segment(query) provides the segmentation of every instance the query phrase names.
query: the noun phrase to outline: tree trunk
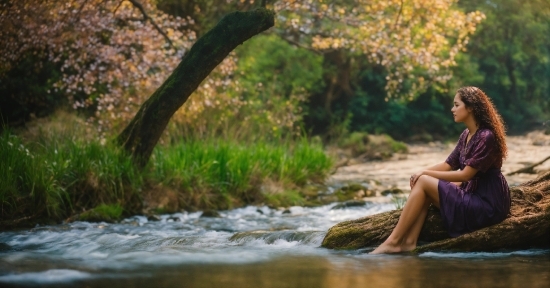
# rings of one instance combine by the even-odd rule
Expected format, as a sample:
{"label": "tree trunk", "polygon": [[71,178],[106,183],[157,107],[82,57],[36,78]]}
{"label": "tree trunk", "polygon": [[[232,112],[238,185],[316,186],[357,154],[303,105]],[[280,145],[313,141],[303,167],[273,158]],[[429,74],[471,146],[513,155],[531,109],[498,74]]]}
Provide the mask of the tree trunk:
{"label": "tree trunk", "polygon": [[[550,171],[536,179],[511,188],[512,204],[510,217],[498,224],[451,239],[443,227],[441,218],[437,209],[430,209],[425,223],[419,237],[419,245],[415,251],[419,252],[434,251],[493,251],[503,249],[550,248]],[[343,222],[334,226],[329,230],[322,243],[323,247],[335,249],[354,249],[378,246],[388,237],[398,221],[402,210],[396,210],[355,220]]]}
{"label": "tree trunk", "polygon": [[235,48],[254,35],[266,30],[274,25],[274,13],[264,8],[260,8],[255,10],[246,12],[234,12],[227,15],[211,30],[199,39],[184,57],[179,65],[169,77],[151,96],[141,107],[133,119],[117,138],[118,143],[131,154],[136,164],[140,167],[144,167],[161,135],[173,114],[183,105],[190,95],[220,62]]}

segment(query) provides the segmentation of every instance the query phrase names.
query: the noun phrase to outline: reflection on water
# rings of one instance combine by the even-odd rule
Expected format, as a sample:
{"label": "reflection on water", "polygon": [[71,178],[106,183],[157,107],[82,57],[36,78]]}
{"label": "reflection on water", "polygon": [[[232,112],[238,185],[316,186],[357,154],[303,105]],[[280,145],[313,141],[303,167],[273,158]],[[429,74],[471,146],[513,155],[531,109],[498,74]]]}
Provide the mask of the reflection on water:
{"label": "reflection on water", "polygon": [[0,286],[85,287],[388,287],[550,287],[550,250],[533,250],[493,253],[425,253],[418,255],[369,255],[360,251],[337,251],[318,248],[326,232],[335,223],[392,209],[392,204],[377,204],[340,210],[333,210],[334,205],[313,208],[293,207],[290,214],[265,207],[248,207],[224,212],[221,218],[200,218],[200,213],[181,213],[163,216],[161,222],[150,222],[144,217],[135,217],[118,224],[103,224],[81,222],[64,225],[39,227],[26,231],[0,233]]}

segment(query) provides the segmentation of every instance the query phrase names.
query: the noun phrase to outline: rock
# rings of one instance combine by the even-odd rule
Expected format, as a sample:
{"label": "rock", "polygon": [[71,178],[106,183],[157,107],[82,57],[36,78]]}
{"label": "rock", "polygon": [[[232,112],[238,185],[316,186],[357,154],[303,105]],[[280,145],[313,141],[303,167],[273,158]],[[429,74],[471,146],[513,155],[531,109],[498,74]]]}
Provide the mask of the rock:
{"label": "rock", "polygon": [[341,203],[340,203],[334,206],[331,210],[344,209],[350,207],[359,207],[364,206],[368,203],[371,203],[369,202],[368,202],[360,200],[351,200]]}
{"label": "rock", "polygon": [[147,217],[147,219],[150,223],[151,222],[161,221],[161,218],[159,216],[155,215],[151,215]]}
{"label": "rock", "polygon": [[9,245],[5,243],[1,242],[0,243],[0,253],[2,252],[6,252],[11,251],[14,249]]}
{"label": "rock", "polygon": [[221,218],[221,216],[218,211],[214,210],[204,210],[200,217],[203,218],[203,217],[216,218]]}
{"label": "rock", "polygon": [[[428,243],[417,247],[416,252],[437,251],[488,251],[535,248],[550,248],[550,171],[536,179],[511,188],[512,204],[510,217],[498,224],[488,227],[454,238],[450,238],[443,226],[439,211],[431,207],[419,237],[419,243]],[[378,246],[388,237],[398,221],[401,209],[387,212],[337,224],[330,229],[323,240],[322,247],[337,249],[355,249]]]}
{"label": "rock", "polygon": [[369,195],[372,194],[372,191],[369,191],[368,188],[360,184],[356,183],[351,183],[338,189],[334,192],[334,194],[340,202],[351,200],[355,198],[361,198],[365,196],[358,196],[361,194],[366,195],[367,191],[369,192]]}
{"label": "rock", "polygon": [[426,132],[422,132],[422,133],[415,134],[409,137],[409,141],[414,142],[420,142],[424,143],[433,141],[433,138],[431,134]]}
{"label": "rock", "polygon": [[170,218],[169,216],[166,220],[167,222],[170,221],[176,222],[180,222],[182,220],[178,217],[172,216]]}
{"label": "rock", "polygon": [[392,195],[400,194],[404,194],[402,190],[398,188],[390,188],[392,189],[387,189],[381,192],[381,195],[386,196],[391,194]]}
{"label": "rock", "polygon": [[290,209],[286,209],[281,213],[284,214],[291,214],[291,213]]}
{"label": "rock", "polygon": [[376,192],[372,190],[365,190],[364,193],[363,197],[374,197],[376,196]]}
{"label": "rock", "polygon": [[256,209],[256,212],[263,215],[265,213],[260,209]]}

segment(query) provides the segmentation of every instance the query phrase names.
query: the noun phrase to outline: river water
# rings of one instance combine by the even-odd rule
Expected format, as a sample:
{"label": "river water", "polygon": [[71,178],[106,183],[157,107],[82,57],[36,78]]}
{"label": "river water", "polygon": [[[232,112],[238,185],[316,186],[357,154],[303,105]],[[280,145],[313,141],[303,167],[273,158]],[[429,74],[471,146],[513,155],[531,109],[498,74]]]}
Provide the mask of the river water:
{"label": "river water", "polygon": [[70,224],[38,227],[28,230],[0,233],[0,286],[61,287],[106,287],[111,284],[118,287],[366,287],[526,287],[548,287],[550,280],[550,250],[505,251],[493,253],[434,253],[390,255],[370,255],[366,253],[369,249],[357,251],[335,251],[319,247],[328,228],[339,222],[396,208],[390,203],[378,203],[359,207],[333,210],[334,204],[313,208],[291,207],[290,212],[266,207],[248,207],[222,212],[220,218],[200,218],[201,212],[163,215],[160,221],[150,222],[144,217],[133,217],[116,224],[76,222]]}
{"label": "river water", "polygon": [[[377,197],[365,206],[334,209],[336,203],[314,208],[292,207],[287,210],[252,206],[221,212],[219,218],[201,217],[202,212],[162,215],[160,221],[148,221],[144,216],[135,216],[116,224],[77,222],[16,231],[0,232],[0,287],[320,287],[550,287],[550,250],[501,251],[490,253],[433,253],[386,255],[369,255],[370,248],[354,251],[336,251],[319,247],[328,228],[337,223],[395,209],[393,202],[387,197]],[[368,183],[367,178],[377,181],[378,185],[398,186],[409,175],[407,161],[436,160],[447,155],[452,147],[442,146],[438,149],[426,149],[425,153],[418,147],[411,153],[417,160],[410,157],[377,163],[368,163],[342,168],[328,180],[333,185],[339,185],[354,177]],[[548,148],[541,146],[530,152],[544,154]],[[513,152],[509,164],[516,160]],[[392,178],[391,167],[396,169]]]}

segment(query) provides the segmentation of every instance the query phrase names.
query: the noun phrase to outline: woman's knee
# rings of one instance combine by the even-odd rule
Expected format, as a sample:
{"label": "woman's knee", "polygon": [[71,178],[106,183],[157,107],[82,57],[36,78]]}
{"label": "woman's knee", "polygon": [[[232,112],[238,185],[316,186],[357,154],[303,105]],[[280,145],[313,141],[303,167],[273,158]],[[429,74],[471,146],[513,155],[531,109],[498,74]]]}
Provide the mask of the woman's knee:
{"label": "woman's knee", "polygon": [[418,180],[417,184],[419,184],[421,189],[432,201],[437,202],[438,202],[439,199],[438,194],[438,179],[427,175],[421,175]]}
{"label": "woman's knee", "polygon": [[428,187],[433,188],[434,184],[436,187],[439,180],[431,176],[427,175],[421,175],[417,181],[417,184],[419,184],[423,187]]}

